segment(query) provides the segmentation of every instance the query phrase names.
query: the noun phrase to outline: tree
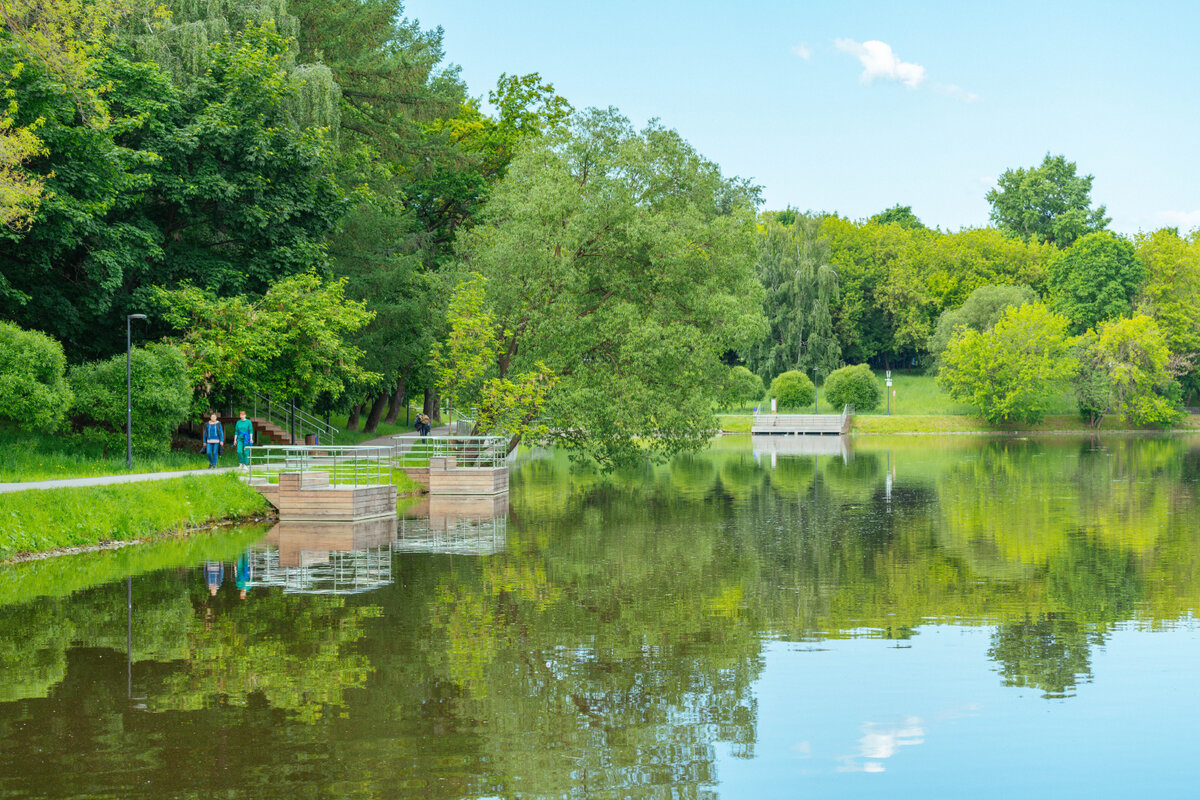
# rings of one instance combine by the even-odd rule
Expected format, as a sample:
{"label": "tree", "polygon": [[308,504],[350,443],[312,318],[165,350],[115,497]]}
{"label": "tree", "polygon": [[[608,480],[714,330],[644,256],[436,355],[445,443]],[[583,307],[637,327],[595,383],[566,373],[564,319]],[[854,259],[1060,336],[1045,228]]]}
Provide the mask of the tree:
{"label": "tree", "polygon": [[[179,425],[189,417],[192,395],[183,354],[177,347],[161,344],[150,344],[130,352],[130,374],[132,382],[133,446],[135,452],[144,456],[162,455],[169,450],[172,436]],[[100,443],[107,452],[115,453],[124,450],[126,415],[126,355],[120,354],[106,360],[86,363],[70,369],[69,380],[75,396],[72,418],[73,429],[86,440]]]}
{"label": "tree", "polygon": [[51,337],[36,331],[25,331],[11,323],[0,321],[0,418],[22,430],[53,430],[59,426],[70,408],[74,398],[65,379],[66,363],[62,345]]}
{"label": "tree", "polygon": [[935,330],[929,341],[929,352],[936,363],[959,328],[963,327],[982,332],[991,328],[1007,308],[1037,301],[1037,294],[1029,286],[987,285],[976,288],[959,308],[945,311],[940,316]]}
{"label": "tree", "polygon": [[494,368],[498,345],[493,316],[485,307],[485,279],[476,272],[458,284],[450,302],[447,318],[449,337],[434,349],[433,368],[439,392],[460,409],[478,403],[483,383],[489,369]]}
{"label": "tree", "polygon": [[1172,356],[1171,370],[1179,376],[1186,394],[1194,398],[1200,391],[1200,281],[1200,234],[1196,233],[1185,239],[1172,229],[1162,229],[1151,234],[1139,234],[1135,240],[1137,257],[1145,267],[1146,280],[1135,302],[1136,310],[1153,318],[1165,337]]}
{"label": "tree", "polygon": [[832,372],[825,381],[825,397],[835,410],[848,404],[854,406],[856,411],[869,412],[878,407],[882,396],[882,389],[877,378],[866,363],[853,366],[846,366]]}
{"label": "tree", "polygon": [[345,280],[324,282],[314,272],[287,277],[275,283],[261,299],[251,300],[241,296],[219,299],[195,287],[157,291],[156,298],[166,321],[180,333],[177,342],[186,358],[189,378],[200,406],[211,405],[231,391],[246,394],[257,392],[272,395],[283,401],[310,402],[322,392],[338,397],[348,386],[379,380],[357,364],[363,353],[346,339],[367,324],[373,316],[362,304],[345,298]]}
{"label": "tree", "polygon": [[813,404],[815,395],[815,388],[811,379],[803,372],[792,370],[777,375],[770,384],[770,395],[778,400],[778,407],[789,409],[800,409]]}
{"label": "tree", "polygon": [[1048,279],[1051,306],[1070,320],[1070,331],[1076,335],[1107,320],[1128,315],[1132,309],[1133,299],[1141,285],[1145,274],[1144,267],[1138,259],[1132,243],[1126,239],[1110,232],[1099,232],[1082,237],[1073,245],[1056,256],[1050,263]]}
{"label": "tree", "polygon": [[833,327],[832,308],[838,296],[838,274],[828,262],[830,254],[828,241],[820,235],[821,219],[812,215],[796,215],[792,224],[783,225],[768,217],[759,244],[756,268],[766,292],[764,310],[770,329],[767,339],[743,351],[743,357],[750,368],[765,378],[790,369],[800,369],[806,372],[816,367],[819,373],[827,374],[841,363],[840,347]]}
{"label": "tree", "polygon": [[1178,418],[1179,410],[1171,395],[1177,388],[1174,378],[1168,370],[1170,351],[1163,333],[1151,317],[1138,314],[1130,318],[1103,323],[1095,333],[1084,337],[1081,344],[1081,360],[1084,365],[1076,382],[1076,390],[1081,412],[1098,427],[1104,415],[1117,412],[1123,422],[1136,426],[1169,424]]}
{"label": "tree", "polygon": [[609,466],[703,447],[714,428],[713,406],[725,378],[722,355],[759,339],[764,331],[760,308],[762,292],[752,269],[756,190],[741,180],[724,178],[716,165],[698,155],[678,134],[653,124],[639,134],[612,109],[581,114],[570,133],[542,136],[517,155],[490,199],[486,221],[459,240],[465,265],[487,278],[487,301],[501,335],[495,376],[536,372],[539,361],[560,378],[545,407],[556,440]]}
{"label": "tree", "polygon": [[1082,236],[1104,230],[1110,221],[1103,205],[1093,209],[1091,203],[1092,175],[1078,176],[1076,164],[1067,160],[1063,155],[1051,156],[1048,152],[1039,167],[1008,169],[998,179],[997,186],[987,191],[986,198],[992,207],[990,219],[1003,231],[1029,241],[1041,241],[1067,248]]}
{"label": "tree", "polygon": [[882,225],[887,224],[895,224],[907,229],[926,229],[926,227],[912,211],[912,207],[898,204],[868,218],[870,222]]}
{"label": "tree", "polygon": [[991,331],[981,332],[961,327],[944,352],[938,382],[953,398],[972,404],[988,422],[995,424],[1018,422],[1035,424],[1041,420],[1051,400],[1062,391],[1077,371],[1078,365],[1071,355],[1067,329],[1067,320],[1039,303],[1007,308]]}
{"label": "tree", "polygon": [[724,394],[721,401],[722,406],[727,408],[757,401],[761,399],[766,391],[762,378],[748,369],[744,366],[738,365],[730,369],[726,382]]}

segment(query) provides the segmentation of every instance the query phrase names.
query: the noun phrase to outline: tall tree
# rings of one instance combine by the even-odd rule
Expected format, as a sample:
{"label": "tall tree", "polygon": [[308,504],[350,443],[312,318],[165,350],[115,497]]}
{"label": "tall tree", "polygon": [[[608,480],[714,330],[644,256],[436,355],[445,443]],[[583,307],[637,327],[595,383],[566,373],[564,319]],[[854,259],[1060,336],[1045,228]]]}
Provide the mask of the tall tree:
{"label": "tall tree", "polygon": [[878,224],[897,224],[904,228],[917,229],[926,229],[926,227],[913,212],[911,206],[897,204],[869,218],[869,221]]}
{"label": "tall tree", "polygon": [[1130,241],[1110,232],[1098,232],[1083,237],[1051,260],[1048,275],[1051,305],[1071,321],[1071,334],[1078,334],[1105,321],[1128,315],[1133,307],[1133,300],[1143,282],[1145,271]]}
{"label": "tall tree", "polygon": [[1077,166],[1062,155],[1051,156],[1048,152],[1038,167],[1008,169],[998,178],[997,186],[987,191],[986,198],[992,208],[990,218],[1001,230],[1026,240],[1039,240],[1065,248],[1082,236],[1105,229],[1110,221],[1104,205],[1092,209],[1091,192],[1094,175],[1077,176]]}
{"label": "tall tree", "polygon": [[1146,279],[1135,302],[1138,311],[1153,318],[1165,336],[1173,358],[1172,370],[1180,377],[1185,393],[1192,398],[1200,394],[1200,234],[1194,233],[1185,239],[1172,229],[1163,229],[1150,234],[1139,234],[1135,240],[1137,257],[1145,267]]}
{"label": "tall tree", "polygon": [[814,369],[825,376],[841,365],[841,349],[833,326],[832,309],[839,292],[837,271],[829,264],[830,249],[828,240],[821,235],[821,218],[810,214],[796,215],[793,224],[783,225],[768,217],[759,239],[758,256],[756,266],[759,278],[765,289],[764,310],[770,329],[767,339],[743,351],[744,359],[750,368],[767,381],[786,371],[798,369],[808,373]]}
{"label": "tall tree", "polygon": [[502,334],[496,369],[501,380],[516,372],[533,372],[539,360],[561,378],[546,407],[556,439],[610,465],[702,447],[715,426],[711,407],[726,377],[721,355],[755,342],[766,332],[760,309],[762,291],[753,270],[756,187],[721,175],[719,167],[696,153],[676,132],[654,125],[636,133],[627,120],[611,110],[582,113],[569,135],[542,136],[518,154],[490,200],[486,224],[474,228],[463,240],[462,254],[469,267],[487,277],[488,300]]}

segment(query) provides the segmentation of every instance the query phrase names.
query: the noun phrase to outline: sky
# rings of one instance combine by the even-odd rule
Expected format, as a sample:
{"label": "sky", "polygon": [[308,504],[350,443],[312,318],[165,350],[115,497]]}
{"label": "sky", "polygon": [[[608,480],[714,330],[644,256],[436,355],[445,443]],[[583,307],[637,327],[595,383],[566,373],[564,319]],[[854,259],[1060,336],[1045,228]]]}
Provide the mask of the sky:
{"label": "sky", "polygon": [[614,106],[639,126],[656,117],[731,175],[749,178],[763,188],[764,207],[836,212],[857,220],[897,204],[908,205],[928,225],[950,230],[988,225],[987,191],[1005,169],[1038,165],[1046,153],[1063,154],[1094,177],[1092,202],[1106,205],[1115,230],[1129,234],[1170,225],[1189,230],[1200,225],[1200,46],[1200,2],[1035,2],[774,2],[743,3],[664,0],[508,0],[407,0],[404,14],[427,28],[442,26],[447,61],[459,66],[472,96],[485,96],[501,74],[539,73],[577,108]]}

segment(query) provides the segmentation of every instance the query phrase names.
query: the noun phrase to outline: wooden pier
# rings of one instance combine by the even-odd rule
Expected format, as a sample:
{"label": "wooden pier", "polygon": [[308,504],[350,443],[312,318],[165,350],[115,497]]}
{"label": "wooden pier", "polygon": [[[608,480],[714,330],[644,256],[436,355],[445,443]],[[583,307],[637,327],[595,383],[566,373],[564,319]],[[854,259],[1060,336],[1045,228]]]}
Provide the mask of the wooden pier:
{"label": "wooden pier", "polygon": [[854,409],[848,406],[839,414],[822,414],[800,415],[778,414],[761,414],[754,417],[750,433],[767,435],[776,434],[831,435],[843,435],[849,432]]}
{"label": "wooden pier", "polygon": [[371,485],[331,484],[329,472],[308,471],[304,472],[279,473],[278,484],[252,484],[278,511],[280,521],[351,521],[396,514],[397,490],[393,484]]}

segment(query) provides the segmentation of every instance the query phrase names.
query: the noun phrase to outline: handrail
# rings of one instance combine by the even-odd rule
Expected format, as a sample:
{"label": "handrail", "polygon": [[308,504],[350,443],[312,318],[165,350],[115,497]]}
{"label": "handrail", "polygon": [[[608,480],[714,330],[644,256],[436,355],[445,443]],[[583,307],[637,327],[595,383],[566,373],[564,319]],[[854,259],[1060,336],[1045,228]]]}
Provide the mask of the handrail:
{"label": "handrail", "polygon": [[388,446],[266,445],[249,447],[249,466],[248,479],[251,486],[278,483],[280,473],[326,473],[330,484],[343,485],[384,485],[392,482],[391,464],[393,448]]}
{"label": "handrail", "polygon": [[[259,417],[259,404],[263,404],[266,409],[265,419],[288,432],[290,426],[289,413],[290,407],[288,403],[278,403],[273,401],[270,396],[257,393],[252,393],[249,399],[253,410],[252,416]],[[294,416],[301,439],[306,434],[315,434],[325,443],[332,444],[339,430],[297,407],[294,410]]]}
{"label": "handrail", "polygon": [[508,462],[508,438],[503,436],[441,436],[415,437],[407,435],[398,435],[391,437],[396,443],[393,447],[395,464],[399,467],[427,467],[431,460],[437,458],[453,459],[455,469],[489,469],[506,466]]}

